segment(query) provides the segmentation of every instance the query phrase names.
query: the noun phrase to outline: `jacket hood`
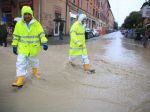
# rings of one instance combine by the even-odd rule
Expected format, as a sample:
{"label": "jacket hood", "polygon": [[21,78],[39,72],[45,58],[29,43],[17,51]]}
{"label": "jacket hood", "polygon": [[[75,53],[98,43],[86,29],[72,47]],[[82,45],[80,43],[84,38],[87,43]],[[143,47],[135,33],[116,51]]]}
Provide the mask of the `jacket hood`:
{"label": "jacket hood", "polygon": [[33,18],[33,12],[30,6],[23,6],[21,11],[22,17],[23,17],[25,13],[30,13],[32,16]]}
{"label": "jacket hood", "polygon": [[84,14],[80,14],[78,18],[78,21],[82,22],[84,18],[85,19],[86,19],[86,15]]}

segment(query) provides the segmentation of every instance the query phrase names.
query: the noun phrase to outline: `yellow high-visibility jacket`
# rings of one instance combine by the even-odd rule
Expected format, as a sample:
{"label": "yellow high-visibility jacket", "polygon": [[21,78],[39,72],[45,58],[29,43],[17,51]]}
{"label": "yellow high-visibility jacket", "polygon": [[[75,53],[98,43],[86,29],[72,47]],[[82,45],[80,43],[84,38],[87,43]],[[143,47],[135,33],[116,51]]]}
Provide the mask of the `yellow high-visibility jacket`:
{"label": "yellow high-visibility jacket", "polygon": [[76,21],[72,26],[70,30],[70,37],[71,35],[70,41],[70,45],[69,56],[76,56],[87,55],[87,51],[85,41],[85,30],[79,21]]}
{"label": "yellow high-visibility jacket", "polygon": [[[28,27],[23,19],[22,19],[16,23],[15,29],[13,33],[13,37],[12,46],[16,46],[18,49],[18,54],[21,54],[27,56],[37,56],[39,53],[41,49],[41,44],[43,43],[47,43],[48,40],[47,39],[45,36],[44,30],[43,29],[41,25],[37,20],[33,18],[30,22],[29,27]],[[30,11],[26,10],[22,10],[22,15],[28,11],[31,15],[32,13]]]}

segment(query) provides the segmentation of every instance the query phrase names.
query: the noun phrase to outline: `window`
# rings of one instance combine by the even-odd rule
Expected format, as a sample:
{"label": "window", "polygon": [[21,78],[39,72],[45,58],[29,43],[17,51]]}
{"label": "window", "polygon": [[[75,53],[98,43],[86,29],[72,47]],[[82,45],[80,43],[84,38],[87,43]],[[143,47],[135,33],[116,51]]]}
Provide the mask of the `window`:
{"label": "window", "polygon": [[88,13],[88,1],[87,3],[87,6],[86,9]]}
{"label": "window", "polygon": [[94,5],[96,5],[96,0],[94,0]]}
{"label": "window", "polygon": [[82,0],[80,0],[80,6],[82,9]]}
{"label": "window", "polygon": [[76,2],[76,0],[73,0],[73,4],[77,3]]}

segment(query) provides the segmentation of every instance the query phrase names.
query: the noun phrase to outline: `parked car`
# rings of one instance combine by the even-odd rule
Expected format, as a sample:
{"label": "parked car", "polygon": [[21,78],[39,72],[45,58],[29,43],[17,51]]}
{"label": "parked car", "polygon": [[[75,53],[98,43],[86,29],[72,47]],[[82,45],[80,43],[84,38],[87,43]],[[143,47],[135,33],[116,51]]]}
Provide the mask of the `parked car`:
{"label": "parked car", "polygon": [[127,30],[121,30],[122,35],[125,35],[127,32]]}
{"label": "parked car", "polygon": [[85,38],[88,39],[92,38],[93,37],[93,33],[91,29],[90,28],[86,28],[85,33]]}
{"label": "parked car", "polygon": [[111,33],[115,31],[112,29],[108,29],[107,33]]}
{"label": "parked car", "polygon": [[98,33],[97,29],[93,29],[93,31],[92,32],[94,37],[100,36],[99,35],[99,31]]}

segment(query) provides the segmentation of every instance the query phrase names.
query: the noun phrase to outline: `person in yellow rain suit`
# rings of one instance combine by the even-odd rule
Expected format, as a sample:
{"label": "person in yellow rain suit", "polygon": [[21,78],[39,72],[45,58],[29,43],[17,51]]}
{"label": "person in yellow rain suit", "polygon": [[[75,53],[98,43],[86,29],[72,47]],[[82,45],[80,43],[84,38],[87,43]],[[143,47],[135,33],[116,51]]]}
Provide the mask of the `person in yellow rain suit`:
{"label": "person in yellow rain suit", "polygon": [[88,56],[87,50],[85,42],[85,34],[86,18],[87,18],[85,14],[80,14],[77,21],[73,24],[70,30],[70,37],[71,35],[70,42],[69,58],[69,62],[72,66],[74,64],[73,61],[76,57],[81,57],[84,71],[91,72],[95,72],[95,70],[91,70],[90,68]]}
{"label": "person in yellow rain suit", "polygon": [[46,50],[48,49],[48,45],[47,43],[48,41],[46,37],[43,29],[41,25],[33,16],[33,12],[30,6],[23,6],[21,10],[22,18],[21,20],[17,22],[13,33],[13,38],[12,43],[13,49],[13,53],[17,55],[17,59],[16,66],[17,70],[16,71],[17,76],[16,81],[11,85],[14,87],[19,87],[23,86],[26,76],[28,73],[27,69],[29,65],[32,67],[32,73],[36,78],[40,79],[40,76],[38,72],[39,61],[37,57],[41,49],[41,46],[43,46],[43,49]]}

